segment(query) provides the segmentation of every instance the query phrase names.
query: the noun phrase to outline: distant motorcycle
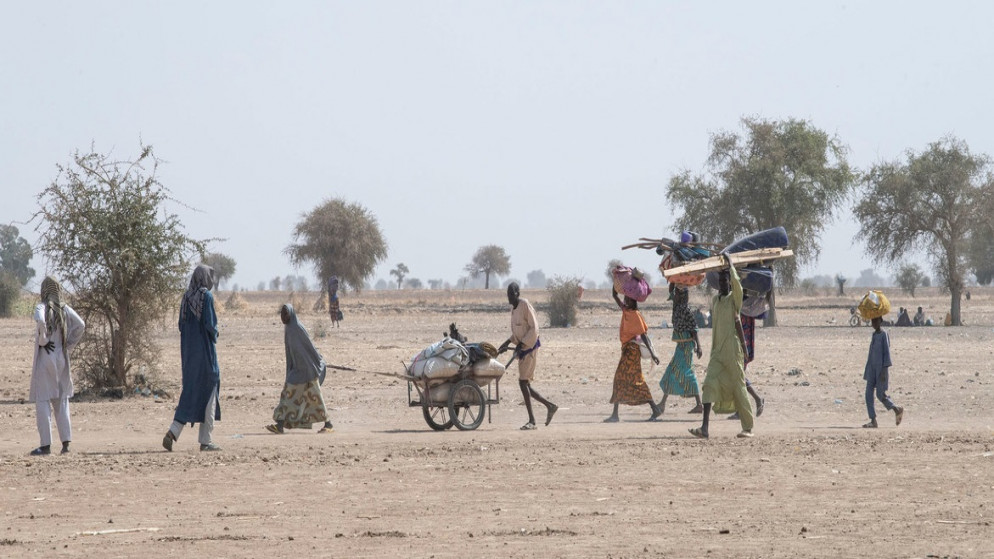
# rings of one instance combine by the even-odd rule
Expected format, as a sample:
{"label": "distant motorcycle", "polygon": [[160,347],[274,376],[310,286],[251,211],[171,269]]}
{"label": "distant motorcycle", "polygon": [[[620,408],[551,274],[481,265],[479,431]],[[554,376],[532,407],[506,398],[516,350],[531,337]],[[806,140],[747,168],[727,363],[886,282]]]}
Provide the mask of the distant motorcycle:
{"label": "distant motorcycle", "polygon": [[871,321],[862,319],[858,312],[856,307],[850,307],[849,310],[851,316],[849,320],[850,327],[857,327],[861,325],[868,326],[870,325]]}

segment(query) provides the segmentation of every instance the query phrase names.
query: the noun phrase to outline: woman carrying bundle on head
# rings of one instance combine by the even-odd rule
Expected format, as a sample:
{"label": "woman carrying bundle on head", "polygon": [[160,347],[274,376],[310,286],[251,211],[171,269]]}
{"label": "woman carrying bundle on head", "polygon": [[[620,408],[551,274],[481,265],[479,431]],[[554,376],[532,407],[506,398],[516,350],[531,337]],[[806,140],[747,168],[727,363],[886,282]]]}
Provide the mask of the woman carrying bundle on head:
{"label": "woman carrying bundle on head", "polygon": [[[625,294],[623,302],[616,288],[612,288],[612,296],[622,312],[620,331],[620,338],[622,345],[622,354],[614,376],[613,392],[610,401],[613,405],[612,415],[603,422],[610,423],[619,421],[619,404],[638,405],[648,404],[653,412],[648,421],[655,421],[662,412],[653,399],[641,367],[641,355],[640,340],[647,347],[653,361],[658,364],[659,360],[647,335],[648,329],[647,324],[638,310],[638,302]],[[631,275],[641,281],[643,274],[636,268]]]}

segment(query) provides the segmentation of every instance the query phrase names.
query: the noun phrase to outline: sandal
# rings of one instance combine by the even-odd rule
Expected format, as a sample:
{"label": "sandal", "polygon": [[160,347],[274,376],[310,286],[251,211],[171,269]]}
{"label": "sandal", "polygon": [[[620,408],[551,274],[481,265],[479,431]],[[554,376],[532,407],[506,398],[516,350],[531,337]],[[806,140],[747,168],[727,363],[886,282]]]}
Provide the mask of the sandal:
{"label": "sandal", "polygon": [[756,411],[756,417],[757,417],[761,416],[764,410],[765,406],[765,398],[760,398],[757,404]]}
{"label": "sandal", "polygon": [[874,419],[869,422],[862,425],[862,428],[877,428],[878,426],[876,420]]}
{"label": "sandal", "polygon": [[332,427],[323,427],[316,432],[319,434],[325,434],[334,432]]}
{"label": "sandal", "polygon": [[212,451],[210,452],[217,451],[222,451],[221,447],[220,447],[213,443],[206,444],[200,444],[200,451],[205,452]]}
{"label": "sandal", "polygon": [[615,423],[619,422],[619,417],[615,416],[611,416],[603,420],[604,423]]}
{"label": "sandal", "polygon": [[530,422],[524,425],[519,429],[522,430],[534,430],[537,428],[535,424]]}
{"label": "sandal", "polygon": [[266,426],[266,428],[269,432],[276,434],[284,434],[284,429],[283,429],[279,426],[275,424],[270,424]]}
{"label": "sandal", "polygon": [[707,439],[709,438],[708,434],[699,427],[689,429],[689,432],[694,436],[698,438]]}
{"label": "sandal", "polygon": [[690,414],[699,414],[703,413],[703,406],[699,404],[687,412]]}
{"label": "sandal", "polygon": [[895,411],[895,415],[896,425],[900,425],[903,419],[904,412],[904,408],[902,407],[896,407]]}

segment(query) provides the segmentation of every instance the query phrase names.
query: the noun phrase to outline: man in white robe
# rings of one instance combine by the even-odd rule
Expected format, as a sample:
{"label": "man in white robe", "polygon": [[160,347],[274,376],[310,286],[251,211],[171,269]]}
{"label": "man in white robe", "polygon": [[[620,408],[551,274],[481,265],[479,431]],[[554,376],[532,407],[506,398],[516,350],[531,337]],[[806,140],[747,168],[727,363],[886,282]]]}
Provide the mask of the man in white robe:
{"label": "man in white robe", "polygon": [[61,302],[61,289],[55,278],[47,277],[42,281],[41,302],[35,307],[34,318],[36,325],[36,339],[29,399],[36,403],[36,419],[41,445],[29,454],[36,456],[51,454],[51,419],[54,412],[62,446],[62,453],[68,453],[72,435],[68,400],[75,394],[70,369],[70,353],[82,337],[85,327],[84,322],[74,310]]}

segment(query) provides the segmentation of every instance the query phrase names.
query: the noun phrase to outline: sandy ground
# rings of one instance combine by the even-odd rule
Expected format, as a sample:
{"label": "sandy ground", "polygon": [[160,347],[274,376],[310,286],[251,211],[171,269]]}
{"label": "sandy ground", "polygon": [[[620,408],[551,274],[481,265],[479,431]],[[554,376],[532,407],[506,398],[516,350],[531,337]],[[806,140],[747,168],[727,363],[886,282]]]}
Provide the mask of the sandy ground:
{"label": "sandy ground", "polygon": [[[758,330],[757,357],[748,374],[767,400],[753,440],[737,439],[738,422],[714,418],[709,441],[691,439],[686,430],[698,424],[688,400],[671,401],[661,422],[647,423],[648,407],[622,408],[622,423],[604,425],[619,348],[618,313],[603,290],[585,293],[579,327],[544,330],[536,388],[562,407],[551,426],[528,432],[517,429],[527,420],[513,368],[503,381],[489,422],[474,431],[431,431],[418,408],[407,407],[407,383],[374,372],[400,373],[402,362],[433,341],[454,320],[471,340],[500,344],[508,333],[508,311],[502,292],[372,292],[342,297],[346,319],[339,329],[329,329],[326,316],[306,310],[300,316],[329,362],[362,370],[330,374],[324,388],[336,430],[330,436],[301,431],[279,436],[265,432],[284,379],[282,332],[276,310],[283,294],[248,293],[245,311],[221,310],[222,419],[214,432],[222,453],[200,453],[195,430],[186,430],[171,454],[159,446],[176,400],[132,396],[119,401],[84,398],[72,405],[73,453],[34,459],[26,454],[37,445],[34,405],[27,402],[33,327],[28,318],[0,319],[0,557],[389,557],[994,557],[994,414],[991,410],[994,349],[994,290],[976,289],[964,306],[965,328],[890,328],[893,357],[891,396],[908,411],[900,428],[878,404],[881,428],[866,431],[862,375],[871,329],[847,326],[852,297],[781,295],[780,328]],[[674,346],[660,323],[669,319],[669,308],[658,293],[642,308],[665,366]],[[178,334],[170,327],[162,332],[163,360],[159,383],[178,394]],[[929,289],[915,299],[893,292],[893,306],[924,306],[933,317],[942,318],[948,297]],[[543,291],[525,291],[545,321]],[[646,372],[657,400],[662,367]],[[706,363],[711,331],[701,331]]]}

